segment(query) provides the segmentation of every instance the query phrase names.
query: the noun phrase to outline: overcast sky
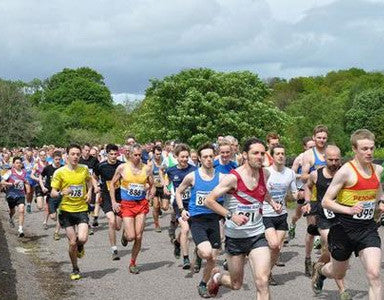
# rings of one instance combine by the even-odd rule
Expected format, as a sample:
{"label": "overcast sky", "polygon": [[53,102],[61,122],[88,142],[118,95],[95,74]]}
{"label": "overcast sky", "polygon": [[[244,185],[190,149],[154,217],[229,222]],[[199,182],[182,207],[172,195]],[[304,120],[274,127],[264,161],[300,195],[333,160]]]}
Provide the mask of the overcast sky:
{"label": "overcast sky", "polygon": [[263,78],[278,76],[288,78],[298,76],[324,74],[328,71],[353,67],[359,67],[369,70],[384,70],[384,29],[384,0],[181,0],[103,0],[62,1],[30,0],[0,0],[0,77],[4,79],[19,79],[28,81],[36,77],[44,79],[66,67],[90,66],[103,74],[107,84],[117,98],[129,94],[133,97],[144,93],[150,78],[158,78],[192,67],[207,67],[222,71],[251,70]]}

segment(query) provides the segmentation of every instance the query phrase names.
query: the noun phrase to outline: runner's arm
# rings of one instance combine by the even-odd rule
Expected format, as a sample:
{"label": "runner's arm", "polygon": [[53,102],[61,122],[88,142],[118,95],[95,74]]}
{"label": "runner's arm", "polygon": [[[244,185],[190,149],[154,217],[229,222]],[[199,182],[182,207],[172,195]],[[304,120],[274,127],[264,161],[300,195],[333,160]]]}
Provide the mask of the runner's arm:
{"label": "runner's arm", "polygon": [[300,178],[304,183],[308,180],[310,173],[311,164],[311,160],[312,156],[310,151],[309,153],[308,150],[304,153],[303,157],[302,168],[302,174]]}
{"label": "runner's arm", "polygon": [[30,177],[37,182],[39,182],[39,179],[36,175],[36,169],[34,168],[33,167]]}
{"label": "runner's arm", "polygon": [[117,202],[116,203],[115,192],[115,184],[119,181],[121,177],[121,173],[123,169],[123,164],[122,164],[118,166],[112,179],[110,183],[109,192],[111,200],[112,206],[113,207]]}
{"label": "runner's arm", "polygon": [[182,182],[176,190],[175,195],[176,200],[178,208],[181,210],[184,208],[182,200],[182,195],[185,190],[193,185],[193,183],[194,173],[192,172],[185,176],[185,177]]}

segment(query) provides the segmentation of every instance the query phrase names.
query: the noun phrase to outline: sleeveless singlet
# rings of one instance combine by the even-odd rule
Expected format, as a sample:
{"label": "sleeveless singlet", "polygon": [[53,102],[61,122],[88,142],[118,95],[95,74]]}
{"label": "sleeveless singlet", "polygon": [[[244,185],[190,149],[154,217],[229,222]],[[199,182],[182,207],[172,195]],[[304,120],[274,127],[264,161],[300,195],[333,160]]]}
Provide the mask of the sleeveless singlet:
{"label": "sleeveless singlet", "polygon": [[368,178],[363,177],[357,169],[353,162],[348,162],[357,176],[357,180],[355,184],[349,187],[345,187],[341,189],[337,196],[336,202],[342,205],[351,207],[359,203],[363,203],[364,208],[362,212],[358,214],[352,216],[343,214],[337,214],[339,220],[342,222],[346,220],[351,226],[355,225],[359,227],[365,224],[374,222],[374,215],[377,195],[379,188],[380,183],[376,175],[374,168],[371,163],[370,167],[372,175]]}
{"label": "sleeveless singlet", "polygon": [[139,201],[145,199],[146,194],[145,185],[147,181],[147,170],[146,165],[143,165],[139,174],[134,174],[131,169],[131,163],[125,163],[124,170],[122,175],[120,191],[121,193],[121,201]]}
{"label": "sleeveless singlet", "polygon": [[154,177],[154,181],[155,187],[160,188],[162,187],[161,182],[159,171],[160,167],[157,166],[154,160],[155,159],[152,159],[153,167],[152,173]]}
{"label": "sleeveless singlet", "polygon": [[11,168],[9,177],[6,181],[12,183],[15,185],[9,187],[6,189],[6,193],[7,197],[15,198],[20,197],[24,197],[25,195],[26,170],[21,170],[21,174],[18,174],[16,170],[13,168]]}
{"label": "sleeveless singlet", "polygon": [[316,197],[317,203],[317,214],[323,218],[332,219],[335,217],[335,214],[331,211],[327,209],[324,209],[321,204],[323,198],[328,188],[332,181],[333,177],[331,178],[326,178],[323,173],[325,167],[323,167],[319,169],[318,168],[317,173],[316,189],[317,193]]}
{"label": "sleeveless singlet", "polygon": [[259,180],[257,186],[252,190],[248,189],[237,170],[231,170],[230,174],[236,175],[237,181],[237,189],[226,197],[224,205],[228,210],[234,214],[245,214],[249,219],[245,225],[238,226],[232,220],[226,220],[225,225],[225,235],[232,238],[244,238],[253,237],[258,235],[264,233],[265,229],[262,219],[262,208],[267,190],[264,175],[262,167],[259,171]]}
{"label": "sleeveless singlet", "polygon": [[[208,181],[203,179],[200,174],[199,169],[196,169],[194,173],[195,182],[191,189],[191,197],[189,203],[188,210],[191,217],[204,214],[215,214],[213,211],[205,206],[204,205],[205,200],[208,194],[219,184],[219,180],[220,172],[215,171],[214,176],[211,180]],[[221,196],[218,200],[219,203],[223,203],[223,199]]]}

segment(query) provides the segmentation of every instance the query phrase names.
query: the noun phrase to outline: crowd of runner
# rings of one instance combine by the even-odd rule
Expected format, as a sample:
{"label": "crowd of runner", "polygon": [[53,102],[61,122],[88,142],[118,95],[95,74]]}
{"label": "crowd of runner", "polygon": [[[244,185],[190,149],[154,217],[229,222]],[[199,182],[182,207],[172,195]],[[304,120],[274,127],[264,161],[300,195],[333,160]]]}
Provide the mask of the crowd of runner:
{"label": "crowd of runner", "polygon": [[[216,297],[221,285],[236,290],[242,288],[245,262],[249,261],[258,299],[270,299],[270,286],[279,284],[272,275],[274,266],[284,266],[279,257],[284,244],[295,238],[297,220],[304,217],[307,222],[303,268],[306,275],[312,278],[312,288],[315,294],[320,294],[326,279],[334,279],[339,290],[340,299],[352,299],[347,289],[349,260],[353,253],[361,259],[369,284],[369,299],[382,299],[381,266],[381,241],[378,232],[384,207],[381,182],[383,167],[373,163],[375,137],[369,130],[361,129],[351,135],[351,146],[354,153],[353,159],[343,164],[340,149],[335,145],[327,145],[328,128],[319,124],[313,131],[313,136],[303,139],[303,153],[297,156],[290,169],[286,164],[286,151],[277,134],[269,133],[264,140],[249,137],[240,151],[238,140],[232,136],[221,136],[213,143],[204,143],[194,150],[187,145],[176,141],[155,141],[142,146],[136,142],[134,137],[128,137],[124,146],[112,144],[101,146],[71,144],[65,149],[51,145],[38,148],[0,149],[0,187],[9,206],[9,223],[11,228],[17,227],[18,237],[24,237],[25,216],[37,210],[44,211],[43,229],[48,230],[47,222],[55,222],[53,240],[60,240],[60,230],[64,230],[68,240],[70,260],[72,264],[71,281],[82,278],[77,260],[85,255],[85,243],[99,225],[99,215],[103,212],[108,221],[108,233],[112,260],[120,260],[116,232],[121,230],[121,243],[124,248],[132,241],[129,272],[136,275],[140,272],[137,261],[140,253],[147,214],[152,211],[155,232],[163,232],[158,219],[164,213],[171,213],[168,233],[175,258],[182,259],[182,268],[202,274],[197,293],[204,298]],[[292,217],[288,219],[287,202],[293,202],[296,208]],[[314,248],[320,249],[321,255],[317,261],[312,261],[311,254]],[[220,267],[217,262],[223,248],[227,257]],[[190,245],[190,234],[195,245]]]}

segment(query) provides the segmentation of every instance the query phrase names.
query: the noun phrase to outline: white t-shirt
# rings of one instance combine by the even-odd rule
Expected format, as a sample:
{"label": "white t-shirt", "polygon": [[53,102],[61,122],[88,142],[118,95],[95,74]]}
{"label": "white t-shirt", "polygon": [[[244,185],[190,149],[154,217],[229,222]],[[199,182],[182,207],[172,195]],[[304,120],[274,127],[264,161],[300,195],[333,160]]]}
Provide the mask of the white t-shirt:
{"label": "white t-shirt", "polygon": [[277,214],[273,209],[271,205],[265,201],[263,205],[263,217],[274,217],[282,215],[287,214],[286,205],[286,195],[289,189],[293,193],[297,192],[296,180],[294,171],[289,168],[285,167],[281,172],[276,171],[273,166],[267,167],[267,168],[270,173],[267,183],[267,187],[268,191],[272,198],[276,203],[280,203],[283,206],[281,214]]}

